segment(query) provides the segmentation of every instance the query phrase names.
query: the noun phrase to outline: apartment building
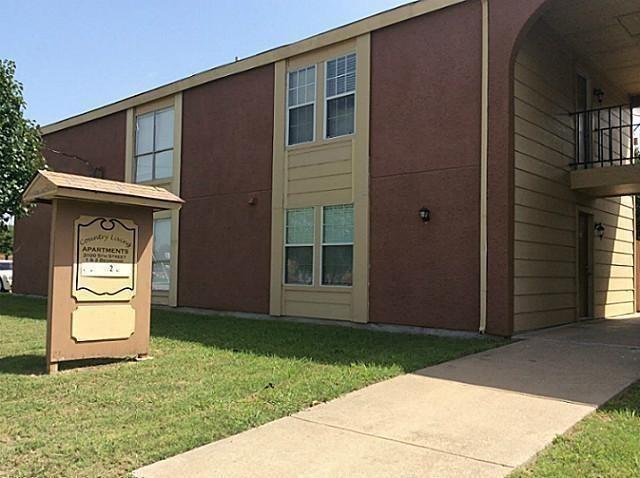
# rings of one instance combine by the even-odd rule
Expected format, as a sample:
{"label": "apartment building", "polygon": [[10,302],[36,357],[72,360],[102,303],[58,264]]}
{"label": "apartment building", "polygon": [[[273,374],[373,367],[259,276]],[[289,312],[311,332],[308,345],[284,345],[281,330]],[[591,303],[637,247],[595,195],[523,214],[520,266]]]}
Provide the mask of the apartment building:
{"label": "apartment building", "polygon": [[[640,86],[640,5],[633,0],[420,0],[298,42],[228,64],[44,127],[47,160],[55,170],[165,187],[187,201],[180,212],[158,213],[154,224],[153,294],[155,303],[216,310],[485,332],[502,335],[595,317],[617,317],[635,312],[635,194],[640,193],[640,166],[635,164],[631,139]],[[31,216],[16,223],[15,292],[46,295],[50,210],[40,204]]]}

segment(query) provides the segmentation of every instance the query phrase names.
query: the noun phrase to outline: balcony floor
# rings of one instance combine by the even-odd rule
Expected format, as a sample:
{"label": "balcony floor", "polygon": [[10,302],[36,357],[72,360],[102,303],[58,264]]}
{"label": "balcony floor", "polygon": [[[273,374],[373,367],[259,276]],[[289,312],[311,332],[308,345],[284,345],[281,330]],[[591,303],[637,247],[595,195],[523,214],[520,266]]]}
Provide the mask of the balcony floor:
{"label": "balcony floor", "polygon": [[571,172],[571,186],[572,190],[594,197],[613,197],[640,194],[640,164],[634,164],[632,165],[597,167],[586,169],[582,169]]}

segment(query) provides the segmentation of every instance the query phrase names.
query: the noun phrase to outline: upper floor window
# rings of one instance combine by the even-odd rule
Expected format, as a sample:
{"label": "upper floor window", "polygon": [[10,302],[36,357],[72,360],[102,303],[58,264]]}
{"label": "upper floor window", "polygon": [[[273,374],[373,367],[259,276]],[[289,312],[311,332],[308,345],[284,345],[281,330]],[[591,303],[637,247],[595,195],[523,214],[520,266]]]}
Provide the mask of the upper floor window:
{"label": "upper floor window", "polygon": [[164,109],[137,116],[136,121],[135,164],[135,182],[139,183],[161,179],[171,178],[173,174],[174,121],[174,108]]}
{"label": "upper floor window", "polygon": [[356,54],[352,53],[326,62],[326,137],[331,138],[353,134],[355,127],[355,102],[356,80]]}
{"label": "upper floor window", "polygon": [[316,83],[316,66],[314,65],[309,67],[300,69],[289,73],[288,78],[288,145],[292,145],[314,141],[315,119]]}

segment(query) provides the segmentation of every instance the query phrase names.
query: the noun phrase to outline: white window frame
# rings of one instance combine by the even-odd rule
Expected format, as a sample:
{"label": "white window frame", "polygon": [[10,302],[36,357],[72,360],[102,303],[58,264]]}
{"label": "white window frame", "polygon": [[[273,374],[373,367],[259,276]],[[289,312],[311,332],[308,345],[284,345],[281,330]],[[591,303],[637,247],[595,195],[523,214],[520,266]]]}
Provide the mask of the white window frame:
{"label": "white window frame", "polygon": [[[357,115],[357,89],[359,71],[358,66],[358,57],[357,52],[353,51],[329,59],[324,62],[324,76],[323,80],[324,86],[324,100],[323,123],[323,139],[329,141],[356,135]],[[356,55],[356,81],[354,89],[352,92],[347,92],[329,97],[327,95],[327,66],[329,62],[334,60],[352,55]],[[328,102],[331,100],[340,98],[351,95],[354,95],[354,118],[353,133],[341,135],[340,136],[328,137],[327,118],[328,120]]]}
{"label": "white window frame", "polygon": [[[316,207],[296,207],[294,208],[288,208],[284,210],[284,225],[283,258],[282,281],[283,286],[288,287],[311,288],[315,287],[316,281],[316,233]],[[294,248],[297,247],[312,247],[312,279],[311,284],[301,284],[287,283],[287,248]],[[312,222],[313,226],[313,243],[309,244],[287,244],[287,215],[288,211],[297,210],[304,210],[308,209],[312,210],[313,218]]]}
{"label": "white window frame", "polygon": [[[155,110],[141,114],[135,116],[134,133],[135,134],[133,148],[133,183],[138,184],[144,184],[156,182],[170,182],[173,180],[175,173],[174,168],[175,170],[175,120],[176,122],[174,106],[169,106]],[[173,111],[174,129],[172,133],[172,146],[173,147],[155,151],[156,131],[156,114],[171,110]],[[153,147],[151,153],[138,154],[137,151],[138,125],[138,118],[149,116],[153,115]],[[159,153],[166,152],[168,151],[172,151],[172,168],[170,176],[162,178],[156,178],[155,175],[156,163],[155,156]],[[142,156],[147,156],[152,155],[152,179],[138,182],[137,177],[138,158]]]}
{"label": "white window frame", "polygon": [[323,266],[323,255],[325,246],[352,246],[354,252],[352,262],[352,275],[355,264],[355,224],[354,227],[354,236],[352,242],[336,243],[326,243],[324,235],[324,210],[329,207],[344,206],[352,206],[355,220],[355,203],[349,203],[347,204],[336,204],[321,206],[320,242],[320,249],[319,253],[320,257],[319,272],[320,270],[319,284],[321,288],[334,288],[353,289],[353,279],[352,281],[352,285],[339,285],[323,284],[323,277],[324,273]]}
{"label": "white window frame", "polygon": [[[294,147],[302,145],[314,143],[316,140],[317,118],[318,81],[318,64],[310,64],[310,65],[292,70],[286,72],[286,100],[287,104],[286,123],[286,143],[288,147]],[[313,101],[293,106],[289,105],[289,98],[290,74],[296,72],[307,69],[313,67],[314,67],[314,84],[315,88]],[[294,144],[291,144],[290,139],[290,132],[289,128],[290,122],[290,113],[292,109],[303,107],[313,105],[313,135],[311,140]]]}

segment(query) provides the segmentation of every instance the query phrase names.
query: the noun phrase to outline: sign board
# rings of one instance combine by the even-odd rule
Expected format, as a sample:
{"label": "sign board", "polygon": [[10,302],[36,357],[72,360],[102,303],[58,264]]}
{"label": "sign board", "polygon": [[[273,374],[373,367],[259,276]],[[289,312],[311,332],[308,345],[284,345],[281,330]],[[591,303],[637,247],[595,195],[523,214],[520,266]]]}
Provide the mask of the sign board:
{"label": "sign board", "polygon": [[105,302],[128,301],[135,295],[136,281],[136,265],[138,232],[137,225],[129,220],[103,217],[81,216],[75,221],[74,248],[74,265],[72,294],[78,302]]}

